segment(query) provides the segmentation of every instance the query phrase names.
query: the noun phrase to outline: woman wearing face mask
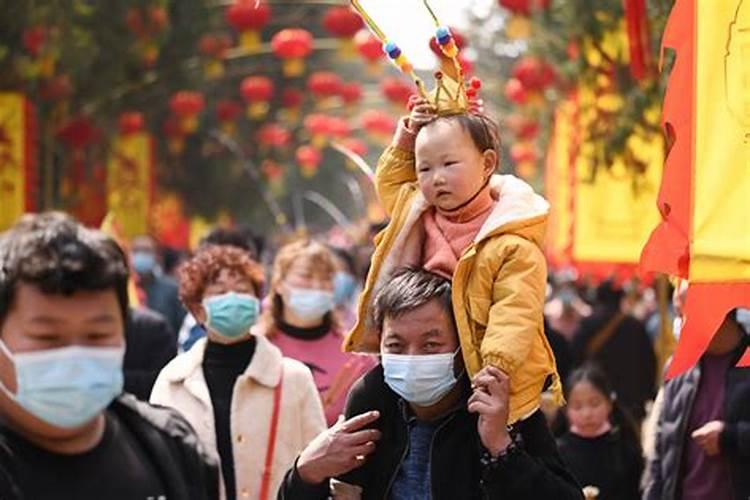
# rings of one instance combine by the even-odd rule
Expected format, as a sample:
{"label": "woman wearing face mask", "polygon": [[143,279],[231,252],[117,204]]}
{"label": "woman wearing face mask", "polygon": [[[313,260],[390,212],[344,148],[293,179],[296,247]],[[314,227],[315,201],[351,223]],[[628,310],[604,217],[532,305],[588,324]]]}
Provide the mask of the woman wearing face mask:
{"label": "woman wearing face mask", "polygon": [[271,306],[267,312],[264,325],[268,337],[287,356],[301,361],[310,368],[322,400],[328,425],[332,425],[342,412],[346,396],[352,384],[375,363],[373,357],[342,353],[341,346],[343,337],[338,325],[334,310],[335,306],[334,282],[337,269],[333,254],[321,243],[306,241],[299,241],[283,247],[279,252],[274,262],[270,296]]}
{"label": "woman wearing face mask", "polygon": [[273,497],[287,467],[292,464],[296,455],[326,424],[310,372],[298,362],[282,357],[282,353],[265,338],[252,335],[250,331],[260,313],[259,293],[263,280],[262,268],[242,250],[225,246],[212,246],[201,251],[180,268],[180,296],[185,305],[209,333],[190,350],[176,358],[159,374],[151,396],[151,402],[173,407],[182,413],[193,426],[206,447],[217,453],[221,461],[222,491],[224,499],[247,498],[266,500]]}

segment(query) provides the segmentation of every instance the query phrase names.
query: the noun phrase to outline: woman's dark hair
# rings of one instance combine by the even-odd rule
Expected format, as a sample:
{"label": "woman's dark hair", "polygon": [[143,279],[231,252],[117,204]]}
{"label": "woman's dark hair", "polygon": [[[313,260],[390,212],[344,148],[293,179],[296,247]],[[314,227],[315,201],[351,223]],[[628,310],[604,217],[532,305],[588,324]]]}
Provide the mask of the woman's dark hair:
{"label": "woman's dark hair", "polygon": [[633,446],[637,451],[641,449],[639,434],[635,421],[625,409],[618,403],[617,398],[605,373],[596,363],[588,362],[572,372],[568,378],[564,387],[566,399],[569,399],[570,393],[576,385],[582,382],[588,382],[607,399],[609,400],[612,406],[612,412],[610,418],[614,428],[619,429],[623,442],[629,446]]}
{"label": "woman's dark hair", "polygon": [[124,253],[114,240],[99,231],[86,228],[68,215],[57,212],[24,215],[11,229],[0,235],[0,324],[1,326],[13,302],[18,283],[26,283],[39,288],[43,293],[53,295],[58,294],[68,296],[80,291],[101,291],[111,289],[116,293],[123,319],[127,318],[128,298],[128,264]]}

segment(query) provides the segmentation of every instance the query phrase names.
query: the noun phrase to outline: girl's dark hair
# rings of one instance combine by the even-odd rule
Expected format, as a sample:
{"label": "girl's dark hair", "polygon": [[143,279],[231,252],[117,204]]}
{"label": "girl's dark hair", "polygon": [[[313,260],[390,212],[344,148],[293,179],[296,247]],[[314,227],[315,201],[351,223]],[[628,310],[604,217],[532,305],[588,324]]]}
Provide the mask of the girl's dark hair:
{"label": "girl's dark hair", "polygon": [[612,406],[612,412],[610,417],[612,425],[619,430],[623,441],[626,445],[634,447],[634,449],[641,450],[639,434],[636,423],[630,414],[618,403],[617,398],[605,373],[596,363],[588,362],[575,370],[570,374],[564,387],[566,399],[569,399],[570,393],[576,385],[582,382],[588,382],[607,399],[609,400]]}
{"label": "girl's dark hair", "polygon": [[448,115],[439,117],[431,123],[438,121],[449,120],[457,122],[470,136],[474,144],[479,151],[483,152],[489,149],[496,152],[499,161],[501,153],[501,143],[499,129],[497,123],[484,113],[477,113],[473,112]]}

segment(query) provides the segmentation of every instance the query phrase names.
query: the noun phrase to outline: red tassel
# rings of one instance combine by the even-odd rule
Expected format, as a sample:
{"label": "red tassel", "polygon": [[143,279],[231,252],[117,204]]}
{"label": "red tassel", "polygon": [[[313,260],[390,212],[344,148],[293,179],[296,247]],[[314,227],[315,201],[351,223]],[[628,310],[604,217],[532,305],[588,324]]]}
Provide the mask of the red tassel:
{"label": "red tassel", "polygon": [[624,0],[624,7],[629,41],[630,63],[631,74],[635,80],[641,81],[649,75],[651,63],[650,50],[650,41],[646,11],[645,0]]}

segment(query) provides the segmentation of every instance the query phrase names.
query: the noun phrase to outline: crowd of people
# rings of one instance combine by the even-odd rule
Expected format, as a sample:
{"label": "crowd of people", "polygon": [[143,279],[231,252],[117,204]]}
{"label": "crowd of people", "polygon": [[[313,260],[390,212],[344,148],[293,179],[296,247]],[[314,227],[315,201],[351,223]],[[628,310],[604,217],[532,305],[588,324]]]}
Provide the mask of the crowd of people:
{"label": "crowd of people", "polygon": [[[481,113],[440,115],[428,101],[415,101],[377,167],[376,188],[390,221],[367,248],[334,246],[311,237],[276,245],[244,228],[212,230],[190,256],[167,253],[152,236],[136,236],[125,249],[111,238],[58,212],[25,216],[0,239],[0,499],[320,499],[333,498],[394,499],[744,499],[750,497],[750,481],[742,473],[750,463],[750,369],[735,366],[749,344],[744,310],[730,310],[696,368],[663,384],[655,346],[662,330],[680,324],[685,285],[677,287],[673,309],[660,311],[650,288],[608,279],[594,285],[569,271],[548,273],[541,245],[549,205],[520,179],[495,174],[499,155],[498,127]],[[140,306],[134,308],[129,282],[137,285]]]}

